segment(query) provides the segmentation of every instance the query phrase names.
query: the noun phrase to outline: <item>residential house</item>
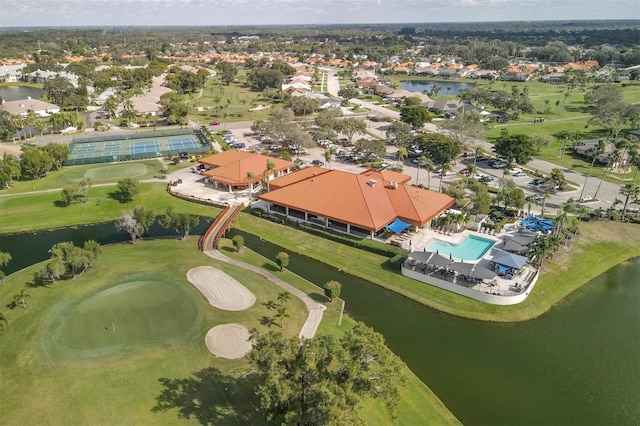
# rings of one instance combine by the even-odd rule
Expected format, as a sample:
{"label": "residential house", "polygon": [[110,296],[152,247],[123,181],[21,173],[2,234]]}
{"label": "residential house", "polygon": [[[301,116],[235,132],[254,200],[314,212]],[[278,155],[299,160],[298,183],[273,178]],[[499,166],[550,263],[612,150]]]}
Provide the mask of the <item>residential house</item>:
{"label": "residential house", "polygon": [[0,109],[8,112],[14,115],[18,115],[25,117],[32,113],[33,113],[41,117],[47,117],[54,113],[60,113],[60,107],[51,103],[29,98],[25,100],[5,101],[3,99]]}

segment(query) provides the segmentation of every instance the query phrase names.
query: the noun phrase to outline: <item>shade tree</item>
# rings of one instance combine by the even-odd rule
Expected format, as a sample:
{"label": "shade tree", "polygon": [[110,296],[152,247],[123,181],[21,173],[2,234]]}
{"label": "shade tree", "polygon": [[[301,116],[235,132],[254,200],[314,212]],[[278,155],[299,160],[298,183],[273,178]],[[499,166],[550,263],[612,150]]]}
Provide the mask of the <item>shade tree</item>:
{"label": "shade tree", "polygon": [[166,229],[172,229],[182,236],[183,240],[187,238],[192,228],[200,223],[200,217],[196,215],[175,212],[170,205],[166,210],[164,215],[160,218],[159,222],[162,227]]}
{"label": "shade tree", "polygon": [[119,230],[123,230],[129,234],[132,242],[133,243],[144,234],[146,233],[155,220],[155,216],[153,212],[144,208],[143,206],[138,206],[132,211],[125,211],[120,219],[115,222],[116,228]]}

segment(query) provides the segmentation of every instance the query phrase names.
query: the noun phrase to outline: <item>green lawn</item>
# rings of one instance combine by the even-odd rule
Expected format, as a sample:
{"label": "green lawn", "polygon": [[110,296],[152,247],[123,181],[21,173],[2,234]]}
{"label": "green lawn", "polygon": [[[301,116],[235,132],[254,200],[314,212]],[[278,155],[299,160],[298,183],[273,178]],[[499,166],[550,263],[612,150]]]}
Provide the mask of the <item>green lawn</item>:
{"label": "green lawn", "polygon": [[[165,239],[107,246],[96,264],[80,277],[45,287],[31,287],[32,273],[42,265],[35,265],[8,277],[0,288],[0,304],[10,324],[0,341],[0,410],[11,425],[34,424],[50,425],[73,424],[167,424],[189,423],[214,424],[265,424],[258,412],[256,399],[250,389],[252,378],[247,360],[227,360],[214,357],[204,346],[204,336],[212,326],[234,322],[263,331],[282,328],[272,322],[279,289],[255,273],[214,261],[197,250],[195,237],[183,241]],[[375,420],[376,424],[405,424],[456,423],[455,419],[424,385],[408,372],[410,379],[403,392],[398,421],[393,422],[383,408],[372,400],[363,404],[362,418]],[[232,312],[214,309],[186,278],[186,271],[200,265],[215,265],[235,278],[256,295],[256,302],[249,310]],[[282,331],[289,336],[297,335],[307,315],[304,305],[296,298],[287,302],[291,317],[286,320]],[[14,294],[26,287],[30,296],[27,308],[5,309]],[[342,331],[352,326],[352,321],[345,319]],[[337,333],[341,333],[337,326],[328,324]]]}
{"label": "green lawn", "polygon": [[196,110],[189,116],[192,120],[202,124],[207,124],[213,120],[228,122],[252,120],[262,120],[269,117],[269,108],[257,111],[250,111],[250,109],[259,105],[271,105],[272,101],[264,97],[261,92],[252,91],[244,82],[247,74],[246,70],[240,70],[234,81],[228,85],[220,81],[218,75],[208,79],[202,95],[196,100],[194,95],[190,103]]}
{"label": "green lawn", "polygon": [[74,204],[64,207],[60,206],[61,197],[59,191],[30,194],[18,194],[0,197],[0,227],[3,233],[30,231],[116,220],[127,210],[131,210],[137,206],[142,205],[158,214],[163,214],[167,206],[172,206],[176,212],[195,214],[214,218],[220,213],[219,209],[189,202],[176,198],[168,194],[164,183],[142,183],[140,187],[140,192],[130,203],[121,203],[112,197],[116,186],[94,187],[89,190],[89,201],[84,204]]}
{"label": "green lawn", "polygon": [[236,220],[235,227],[265,239],[288,250],[300,253],[403,295],[440,311],[467,318],[489,321],[506,322],[526,321],[544,314],[555,304],[596,276],[624,261],[635,256],[640,256],[640,226],[610,222],[582,223],[580,238],[574,242],[570,250],[559,253],[555,261],[548,265],[530,296],[522,303],[511,306],[490,305],[421,283],[401,275],[398,268],[390,265],[385,257],[323,239],[292,228],[259,219],[248,214],[241,214]]}

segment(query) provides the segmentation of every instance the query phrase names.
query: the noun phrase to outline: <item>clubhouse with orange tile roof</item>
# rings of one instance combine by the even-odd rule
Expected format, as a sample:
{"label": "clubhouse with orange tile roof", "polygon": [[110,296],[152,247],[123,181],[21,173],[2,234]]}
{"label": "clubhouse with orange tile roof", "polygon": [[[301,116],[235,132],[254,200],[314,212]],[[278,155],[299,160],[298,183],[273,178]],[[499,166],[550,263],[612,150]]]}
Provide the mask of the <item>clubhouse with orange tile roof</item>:
{"label": "clubhouse with orange tile roof", "polygon": [[[197,161],[208,169],[201,174],[211,181],[215,189],[226,188],[230,193],[234,190],[243,190],[247,188],[254,189],[254,185],[264,180],[266,173],[269,180],[282,176],[290,172],[295,165],[293,162],[248,152],[235,150],[228,150],[220,153],[205,157]],[[268,162],[273,163],[273,170],[267,174]]]}
{"label": "clubhouse with orange tile roof", "polygon": [[294,220],[304,221],[351,234],[373,238],[398,218],[417,228],[430,224],[431,220],[451,206],[455,200],[448,195],[408,185],[409,176],[394,172],[379,172],[370,169],[358,174],[337,170],[329,170],[316,167],[308,167],[273,180],[270,191],[262,194],[258,198],[263,202],[253,206],[263,205],[267,211],[282,214]]}

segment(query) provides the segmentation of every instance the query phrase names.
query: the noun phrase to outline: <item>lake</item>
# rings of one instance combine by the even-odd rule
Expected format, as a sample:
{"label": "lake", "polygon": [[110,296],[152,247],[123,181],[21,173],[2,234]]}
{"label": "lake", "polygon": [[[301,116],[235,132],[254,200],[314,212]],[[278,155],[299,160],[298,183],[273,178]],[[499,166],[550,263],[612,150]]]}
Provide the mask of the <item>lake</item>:
{"label": "lake", "polygon": [[[343,283],[342,296],[346,301],[346,310],[349,315],[368,324],[384,335],[390,348],[404,360],[415,374],[432,389],[453,413],[466,425],[528,425],[551,424],[608,425],[640,424],[640,404],[636,403],[640,388],[640,259],[626,262],[596,278],[538,319],[522,323],[500,324],[469,320],[441,313],[375,285],[294,253],[290,253],[289,269],[320,286],[331,279]],[[50,257],[47,251],[56,242],[73,240],[79,243],[90,238],[102,243],[128,240],[128,235],[116,231],[112,223],[45,232],[0,236],[0,250],[12,253],[14,257],[7,272]],[[246,246],[271,259],[283,249],[244,233]],[[150,232],[176,235],[157,226]],[[203,232],[207,225],[202,223],[193,233]]]}
{"label": "lake", "polygon": [[414,92],[425,92],[429,94],[435,85],[442,87],[438,95],[460,95],[460,90],[474,87],[474,83],[470,83],[451,81],[435,81],[413,80],[400,82],[403,89]]}
{"label": "lake", "polygon": [[0,98],[6,101],[10,101],[28,99],[29,96],[33,99],[39,99],[43,96],[44,91],[40,89],[32,87],[20,86],[7,86],[3,87],[0,87]]}

